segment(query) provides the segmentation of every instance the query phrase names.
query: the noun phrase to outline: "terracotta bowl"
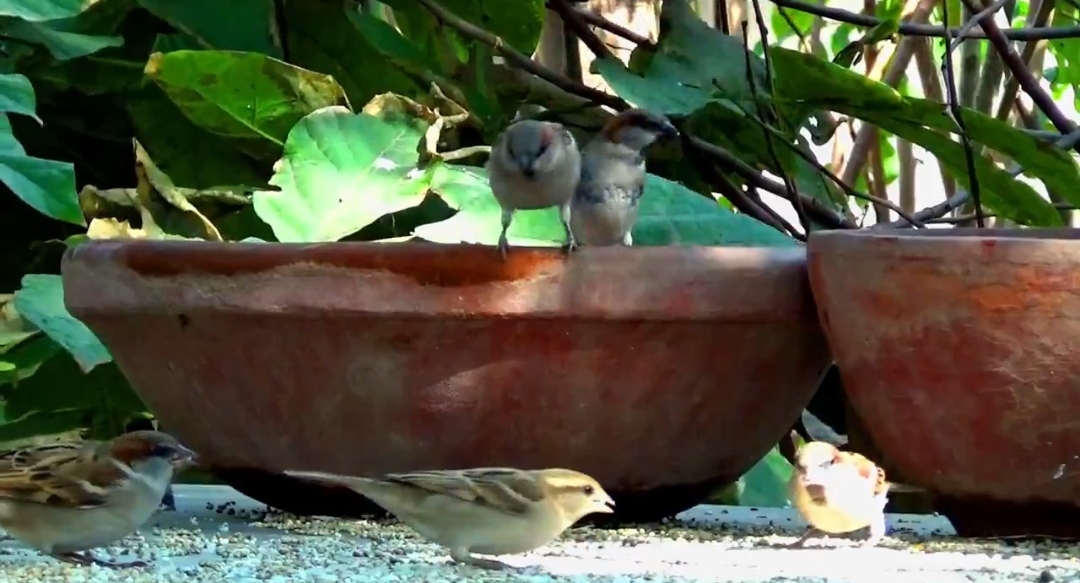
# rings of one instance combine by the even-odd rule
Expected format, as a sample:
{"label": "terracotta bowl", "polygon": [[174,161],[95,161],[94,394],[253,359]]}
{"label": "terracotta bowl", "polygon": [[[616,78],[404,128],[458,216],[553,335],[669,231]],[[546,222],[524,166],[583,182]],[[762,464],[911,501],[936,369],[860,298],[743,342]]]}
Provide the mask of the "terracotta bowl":
{"label": "terracotta bowl", "polygon": [[1080,332],[1080,234],[1075,230],[954,229],[917,231],[834,231],[813,234],[809,243],[810,280],[852,409],[886,464],[903,480],[936,492],[936,508],[951,519],[962,535],[1047,534],[1080,535]]}
{"label": "terracotta bowl", "polygon": [[195,448],[232,486],[275,507],[298,513],[352,516],[373,510],[363,498],[280,476],[282,468],[361,474],[484,466],[571,467],[594,475],[615,496],[622,520],[656,519],[695,505],[715,487],[735,480],[783,436],[811,397],[831,357],[811,303],[803,248],[595,248],[565,258],[558,249],[515,248],[505,264],[491,246],[355,243],[295,244],[172,242],[90,242],[72,250],[62,262],[67,307],[101,337],[132,384],[164,426]]}

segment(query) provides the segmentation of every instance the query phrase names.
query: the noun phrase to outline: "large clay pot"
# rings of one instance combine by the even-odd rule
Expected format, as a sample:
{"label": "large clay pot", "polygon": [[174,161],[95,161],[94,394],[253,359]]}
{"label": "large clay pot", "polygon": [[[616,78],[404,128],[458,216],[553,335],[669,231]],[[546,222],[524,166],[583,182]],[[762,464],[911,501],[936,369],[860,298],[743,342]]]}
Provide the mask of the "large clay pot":
{"label": "large clay pot", "polygon": [[1076,230],[1002,230],[954,229],[914,231],[831,231],[812,234],[809,243],[810,277],[820,316],[836,359],[851,406],[886,465],[904,480],[937,493],[936,508],[950,518],[962,535],[1048,534],[1080,535],[1080,346],[1080,241]]}
{"label": "large clay pot", "polygon": [[306,469],[358,474],[482,466],[571,467],[594,475],[616,497],[620,519],[655,519],[693,506],[715,487],[737,479],[786,432],[811,397],[830,357],[810,296],[803,248],[594,248],[564,258],[558,249],[513,249],[506,264],[490,246],[344,243],[303,245],[182,242],[90,242],[65,255],[63,271],[67,307],[102,338],[128,379],[165,426],[196,449],[231,485],[264,502],[293,512],[351,516],[372,510],[366,501],[280,476],[280,469]]}

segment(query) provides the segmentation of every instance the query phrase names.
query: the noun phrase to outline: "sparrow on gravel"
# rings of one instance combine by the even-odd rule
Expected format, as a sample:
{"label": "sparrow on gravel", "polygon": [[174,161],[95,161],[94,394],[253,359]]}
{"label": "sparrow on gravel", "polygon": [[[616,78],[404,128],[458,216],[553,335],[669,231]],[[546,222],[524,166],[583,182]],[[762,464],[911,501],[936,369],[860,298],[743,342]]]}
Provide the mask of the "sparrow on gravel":
{"label": "sparrow on gravel", "polygon": [[875,546],[886,533],[884,509],[890,487],[897,486],[887,481],[884,470],[861,454],[839,450],[836,446],[822,441],[812,441],[806,443],[797,451],[793,474],[789,483],[789,500],[811,527],[792,547],[802,547],[808,539],[821,534],[839,534],[869,528],[869,537],[863,546]]}
{"label": "sparrow on gravel", "polygon": [[639,202],[644,193],[646,173],[644,150],[659,139],[677,137],[680,133],[666,117],[635,108],[626,110],[611,118],[604,127],[583,149],[581,159],[581,176],[574,194],[570,211],[570,231],[576,245],[589,246],[632,245],[632,230],[637,220]]}
{"label": "sparrow on gravel", "polygon": [[108,442],[85,441],[56,443],[0,452],[0,527],[17,540],[61,561],[82,565],[96,564],[107,567],[129,567],[146,566],[145,562],[111,563],[90,556],[82,552],[108,545],[133,533],[149,519],[157,509],[176,469],[195,460],[195,454],[183,446],[172,436],[161,432],[144,430],[126,433]]}
{"label": "sparrow on gravel", "polygon": [[595,479],[583,473],[567,469],[522,470],[510,468],[478,468],[462,470],[428,471],[385,475],[378,478],[351,477],[318,472],[285,471],[288,476],[348,487],[375,502],[426,539],[449,549],[451,558],[457,562],[487,569],[505,569],[509,566],[500,561],[473,556],[473,552],[492,555],[524,553],[548,544],[578,520],[591,513],[613,513],[614,502]]}
{"label": "sparrow on gravel", "polygon": [[580,176],[581,156],[574,136],[559,123],[526,119],[513,123],[496,139],[486,166],[492,191],[502,210],[502,226],[498,247],[504,261],[509,247],[507,235],[515,211],[557,207],[567,236],[567,243],[571,251],[576,246],[569,224],[571,211],[570,203]]}

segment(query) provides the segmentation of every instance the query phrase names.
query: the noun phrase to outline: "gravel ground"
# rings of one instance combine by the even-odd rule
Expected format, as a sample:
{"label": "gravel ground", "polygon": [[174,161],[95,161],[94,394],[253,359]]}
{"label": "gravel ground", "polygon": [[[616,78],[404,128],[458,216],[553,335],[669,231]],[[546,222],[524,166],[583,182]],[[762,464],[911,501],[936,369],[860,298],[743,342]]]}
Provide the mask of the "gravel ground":
{"label": "gravel ground", "polygon": [[0,543],[0,583],[103,582],[146,583],[277,583],[491,581],[553,582],[672,582],[928,583],[1022,581],[1033,583],[1080,582],[1080,548],[1067,544],[965,540],[956,538],[947,521],[939,517],[890,516],[893,533],[877,548],[861,548],[848,541],[826,540],[799,551],[780,547],[794,541],[803,524],[791,510],[702,506],[666,523],[648,527],[616,530],[574,529],[556,543],[529,554],[499,557],[517,570],[496,573],[450,563],[444,552],[393,522],[310,519],[265,512],[265,508],[225,487],[179,486],[176,493],[179,512],[161,512],[152,525],[114,547],[97,551],[100,558],[153,561],[144,569],[108,569],[67,565],[39,555],[14,542]]}

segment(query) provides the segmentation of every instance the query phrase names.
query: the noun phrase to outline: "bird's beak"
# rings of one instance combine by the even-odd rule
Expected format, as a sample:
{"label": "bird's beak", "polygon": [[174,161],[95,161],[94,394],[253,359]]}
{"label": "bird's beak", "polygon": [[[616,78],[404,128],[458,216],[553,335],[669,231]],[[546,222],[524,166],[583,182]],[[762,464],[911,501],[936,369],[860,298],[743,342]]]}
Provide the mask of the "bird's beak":
{"label": "bird's beak", "polygon": [[666,138],[674,138],[680,135],[679,131],[672,123],[668,122],[663,125],[662,130],[662,136]]}
{"label": "bird's beak", "polygon": [[605,494],[604,495],[593,499],[595,509],[594,512],[599,513],[613,513],[614,511],[615,503],[609,495]]}
{"label": "bird's beak", "polygon": [[171,457],[170,460],[174,466],[194,465],[199,463],[199,457],[195,452],[183,446],[177,446],[175,451]]}

